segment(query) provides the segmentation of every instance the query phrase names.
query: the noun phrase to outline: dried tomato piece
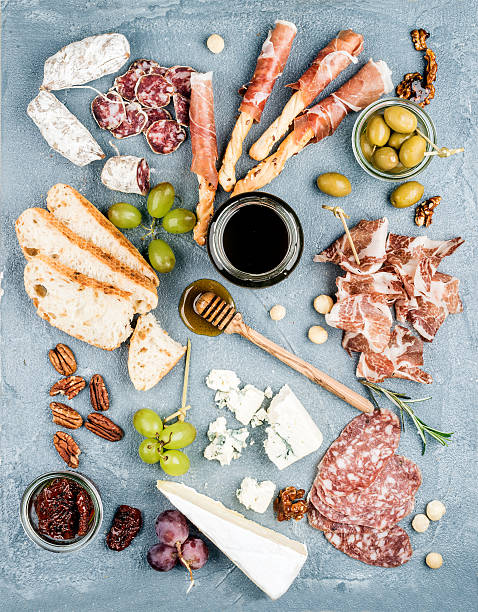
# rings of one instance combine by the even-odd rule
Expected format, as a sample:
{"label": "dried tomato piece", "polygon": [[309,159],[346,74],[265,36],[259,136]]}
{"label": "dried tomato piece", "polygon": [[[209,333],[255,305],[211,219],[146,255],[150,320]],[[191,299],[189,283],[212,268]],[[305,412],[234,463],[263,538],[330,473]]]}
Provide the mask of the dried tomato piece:
{"label": "dried tomato piece", "polygon": [[307,504],[303,499],[305,496],[305,490],[289,486],[279,491],[278,497],[274,501],[273,507],[277,515],[277,520],[280,521],[290,520],[292,518],[295,520],[301,520],[307,512]]}
{"label": "dried tomato piece", "polygon": [[106,538],[107,546],[112,550],[119,551],[123,550],[129,546],[138,533],[142,526],[142,518],[141,511],[133,507],[126,505],[121,505],[117,510],[110,530]]}
{"label": "dried tomato piece", "polygon": [[76,499],[76,503],[79,515],[77,536],[83,536],[87,534],[89,530],[91,520],[94,514],[94,506],[90,496],[83,488],[79,487],[79,491]]}

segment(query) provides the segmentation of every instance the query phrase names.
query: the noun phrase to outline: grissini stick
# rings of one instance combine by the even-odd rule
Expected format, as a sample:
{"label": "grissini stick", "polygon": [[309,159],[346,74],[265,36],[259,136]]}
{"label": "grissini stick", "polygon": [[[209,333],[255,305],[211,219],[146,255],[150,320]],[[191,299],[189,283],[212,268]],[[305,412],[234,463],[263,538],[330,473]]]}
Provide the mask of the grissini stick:
{"label": "grissini stick", "polygon": [[278,20],[263,45],[258,59],[253,77],[248,85],[239,109],[240,113],[235,125],[229,142],[227,146],[219,176],[219,181],[224,190],[230,192],[235,183],[235,166],[242,153],[242,145],[254,121],[259,122],[266,103],[271,93],[276,80],[283,71],[289,55],[291,47],[297,31],[296,26],[290,22]]}
{"label": "grissini stick", "polygon": [[306,72],[300,77],[298,81],[287,86],[296,90],[283,109],[279,116],[252,146],[249,151],[249,156],[258,161],[263,160],[288,131],[295,118],[304,111],[325,88],[333,80],[352,63],[357,63],[356,57],[363,51],[363,36],[349,29],[342,31],[320,51]]}
{"label": "grissini stick", "polygon": [[212,81],[212,72],[206,73],[192,72],[191,77],[190,127],[192,151],[193,155],[191,171],[197,174],[199,185],[199,197],[196,210],[197,214],[197,221],[193,234],[195,240],[200,246],[204,245],[208,225],[213,212],[213,205],[218,182],[218,175],[216,167],[217,156],[217,145],[214,112],[214,105]]}
{"label": "grissini stick", "polygon": [[383,94],[392,91],[391,72],[385,62],[381,60],[377,62],[370,60],[354,76],[335,92],[294,120],[294,129],[281,144],[277,151],[249,171],[245,178],[237,182],[232,195],[257,190],[269,183],[279,175],[288,159],[299,152],[310,142],[317,142],[334,133],[341,122],[350,111],[357,111],[361,110],[377,99]]}
{"label": "grissini stick", "polygon": [[247,325],[243,320],[241,313],[236,312],[234,307],[212,292],[207,292],[200,295],[196,300],[194,306],[197,313],[213,325],[228,334],[239,334],[295,370],[356,408],[367,413],[373,412],[374,408],[369,400],[285,349],[271,341]]}

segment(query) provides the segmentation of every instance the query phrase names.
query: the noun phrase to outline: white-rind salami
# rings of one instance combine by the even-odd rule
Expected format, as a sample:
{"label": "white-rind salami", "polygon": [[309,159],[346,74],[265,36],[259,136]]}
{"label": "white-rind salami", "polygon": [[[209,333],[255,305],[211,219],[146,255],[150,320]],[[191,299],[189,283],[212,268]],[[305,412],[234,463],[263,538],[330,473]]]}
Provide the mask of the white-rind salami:
{"label": "white-rind salami", "polygon": [[150,108],[161,108],[168,105],[172,94],[174,93],[174,89],[170,82],[164,77],[159,74],[144,74],[137,80],[135,91],[135,98],[143,105]]}
{"label": "white-rind salami", "polygon": [[49,91],[41,90],[28,106],[27,113],[37,126],[50,147],[78,166],[83,166],[106,156],[99,145],[84,125]]}
{"label": "white-rind salami", "polygon": [[44,76],[42,87],[49,90],[58,90],[68,88],[75,85],[82,85],[108,74],[115,72],[121,68],[130,56],[130,44],[124,35],[117,33],[109,33],[90,37],[72,43],[62,48],[55,54],[47,59],[44,66]]}
{"label": "white-rind salami", "polygon": [[144,158],[133,156],[116,156],[107,160],[104,165],[101,175],[101,180],[104,185],[110,189],[127,193],[134,193],[142,195],[146,195],[149,190],[149,166]]}
{"label": "white-rind salami", "polygon": [[156,108],[145,108],[143,109],[146,114],[148,119],[143,131],[145,132],[149,128],[151,124],[159,120],[166,119],[172,119],[171,115],[166,109],[162,108],[154,109]]}
{"label": "white-rind salami", "polygon": [[174,66],[169,68],[165,76],[172,84],[177,92],[184,96],[189,98],[191,95],[191,82],[190,78],[192,73],[196,71],[192,68],[188,66]]}
{"label": "white-rind salami", "polygon": [[190,126],[189,125],[189,118],[190,98],[178,93],[175,93],[173,96],[174,109],[176,117],[177,122],[186,127]]}
{"label": "white-rind salami", "polygon": [[183,127],[181,127],[175,120],[160,120],[155,122],[150,126],[145,134],[148,144],[154,153],[166,155],[171,153],[179,147],[186,138],[186,133]]}
{"label": "white-rind salami", "polygon": [[117,128],[126,119],[126,114],[124,102],[121,96],[117,92],[111,91],[104,95],[99,95],[92,100],[91,107],[93,116],[99,127],[103,129],[110,130]]}
{"label": "white-rind salami", "polygon": [[147,115],[138,103],[134,102],[131,102],[125,106],[126,113],[126,117],[117,129],[110,130],[112,135],[116,138],[121,139],[127,138],[141,133],[144,129],[147,123]]}

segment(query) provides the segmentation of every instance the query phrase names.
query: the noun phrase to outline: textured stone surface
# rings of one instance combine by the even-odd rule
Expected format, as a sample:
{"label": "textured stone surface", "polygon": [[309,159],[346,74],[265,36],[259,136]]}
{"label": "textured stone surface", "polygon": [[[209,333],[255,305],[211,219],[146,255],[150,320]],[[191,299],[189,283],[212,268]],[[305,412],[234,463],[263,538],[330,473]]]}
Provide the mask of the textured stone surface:
{"label": "textured stone surface", "polygon": [[[2,609],[6,611],[115,610],[215,610],[226,608],[259,612],[267,610],[386,610],[476,610],[477,505],[476,358],[476,226],[476,59],[470,45],[476,30],[476,3],[423,2],[333,2],[161,0],[154,2],[4,0],[3,4],[2,217],[2,370],[1,481]],[[434,401],[416,407],[425,420],[456,434],[448,450],[431,442],[424,458],[413,425],[403,435],[399,451],[419,463],[425,479],[417,498],[416,512],[423,512],[427,502],[436,497],[447,505],[447,515],[423,534],[414,533],[407,519],[402,523],[412,537],[413,559],[399,569],[372,568],[350,559],[332,547],[304,521],[296,524],[276,524],[270,509],[265,515],[244,514],[307,544],[311,556],[290,591],[277,603],[272,603],[214,547],[207,566],[197,573],[197,585],[186,599],[187,573],[178,568],[166,574],[155,573],[146,563],[145,552],[154,541],[153,518],[168,505],[154,487],[160,468],[142,464],[136,454],[140,439],[131,426],[131,416],[137,408],[149,406],[166,415],[179,406],[182,377],[182,364],[149,393],[135,392],[126,374],[126,346],[110,354],[69,339],[36,317],[22,286],[23,259],[13,233],[13,221],[26,206],[44,205],[47,188],[59,181],[72,184],[105,211],[112,202],[124,200],[145,207],[143,198],[108,191],[100,182],[101,162],[79,169],[50,150],[25,112],[41,81],[43,60],[67,43],[99,32],[120,31],[129,38],[133,57],[152,57],[164,65],[187,64],[204,71],[213,69],[219,146],[222,153],[239,104],[236,88],[249,79],[266,30],[276,18],[290,19],[298,25],[298,34],[284,75],[276,87],[259,126],[253,128],[248,144],[270,123],[291,93],[281,86],[300,75],[317,52],[340,28],[351,27],[365,35],[365,50],[359,61],[384,58],[392,68],[395,84],[405,72],[422,69],[422,60],[409,41],[409,30],[421,26],[432,32],[430,43],[438,58],[437,96],[429,108],[442,144],[467,147],[467,153],[448,160],[434,160],[422,177],[427,197],[440,194],[443,198],[428,234],[438,239],[462,235],[467,243],[442,265],[442,271],[461,276],[465,313],[449,318],[432,345],[425,346],[426,369],[436,378],[430,389],[406,381],[390,384],[416,397],[430,392]],[[354,221],[386,215],[394,232],[417,234],[412,210],[395,210],[386,202],[391,185],[371,179],[356,165],[349,142],[354,116],[347,117],[333,137],[300,153],[268,190],[293,204],[304,226],[306,243],[302,261],[290,279],[278,286],[258,292],[229,287],[249,323],[359,391],[352,362],[340,347],[340,331],[329,328],[329,342],[318,347],[306,340],[308,326],[324,322],[311,306],[314,296],[334,291],[335,266],[312,264],[312,255],[342,233],[337,221],[319,207],[329,200],[313,186],[320,172],[339,170],[350,176],[354,192],[341,202]],[[98,483],[106,510],[100,536],[86,549],[72,555],[54,555],[38,548],[25,537],[17,513],[23,489],[37,475],[64,467],[51,442],[55,427],[50,418],[48,390],[57,377],[46,354],[58,341],[71,345],[79,362],[78,375],[103,374],[111,397],[109,416],[127,432],[123,441],[112,445],[82,429],[73,433],[82,450],[79,469]],[[241,511],[234,492],[244,476],[273,480],[279,486],[310,487],[321,452],[279,473],[262,452],[262,429],[251,430],[256,442],[230,467],[202,459],[208,423],[217,416],[212,393],[203,382],[212,367],[235,369],[243,381],[277,390],[287,381],[324,433],[324,450],[356,412],[236,336],[217,338],[193,337],[190,385],[191,419],[198,427],[198,439],[188,452],[193,466],[183,481]],[[187,235],[170,237],[178,260],[175,272],[162,278],[156,315],[172,336],[184,342],[188,335],[177,314],[178,295],[189,282],[204,276],[218,279],[205,254]],[[170,179],[187,207],[194,207],[198,183],[188,170],[191,159],[189,142],[169,157],[153,156],[142,137],[117,143],[122,154],[145,155],[153,170],[152,183]],[[125,552],[108,551],[104,539],[119,504],[136,506],[144,512],[144,529]],[[109,153],[108,134],[96,127],[88,107],[95,94],[84,89],[57,92]],[[213,31],[225,37],[225,51],[215,57],[204,44]],[[424,556],[432,550],[443,553],[444,566],[434,573],[424,565]],[[289,314],[276,324],[266,314],[274,303],[283,303]],[[69,403],[84,416],[90,411],[87,390]],[[113,83],[109,75],[93,84],[104,91]],[[238,166],[240,176],[252,165],[245,155]],[[336,82],[343,83],[355,70],[352,66]],[[139,245],[139,230],[127,233]],[[229,413],[228,426],[240,426]]]}

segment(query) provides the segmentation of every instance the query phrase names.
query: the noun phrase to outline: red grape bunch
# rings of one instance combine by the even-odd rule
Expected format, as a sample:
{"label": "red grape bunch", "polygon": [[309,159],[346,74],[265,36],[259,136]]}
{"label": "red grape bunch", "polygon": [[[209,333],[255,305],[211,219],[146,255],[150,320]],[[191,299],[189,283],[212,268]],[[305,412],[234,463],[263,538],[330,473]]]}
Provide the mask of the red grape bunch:
{"label": "red grape bunch", "polygon": [[204,566],[208,559],[209,551],[203,540],[193,537],[189,537],[189,527],[186,517],[177,510],[166,510],[157,517],[155,527],[159,542],[151,547],[147,554],[147,561],[154,570],[165,572],[171,570],[179,561],[188,570],[191,582],[190,588],[194,585],[192,570],[197,570]]}

